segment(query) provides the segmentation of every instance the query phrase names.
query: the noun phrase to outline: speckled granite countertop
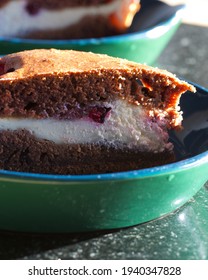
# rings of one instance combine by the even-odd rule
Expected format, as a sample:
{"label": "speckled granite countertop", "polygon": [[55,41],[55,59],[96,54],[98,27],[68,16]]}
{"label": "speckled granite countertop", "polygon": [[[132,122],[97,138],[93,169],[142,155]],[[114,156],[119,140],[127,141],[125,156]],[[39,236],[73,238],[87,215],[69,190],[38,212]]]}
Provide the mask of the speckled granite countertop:
{"label": "speckled granite countertop", "polygon": [[[208,259],[208,184],[206,184],[187,204],[175,212],[160,219],[129,228],[112,231],[80,234],[71,234],[51,236],[42,236],[26,235],[0,232],[0,259],[90,259],[196,259]],[[208,81],[207,77],[208,69],[208,50],[207,46],[208,38],[208,30],[204,27],[200,27],[188,25],[182,25],[158,61],[157,65],[173,72],[180,76],[197,83],[208,88]]]}

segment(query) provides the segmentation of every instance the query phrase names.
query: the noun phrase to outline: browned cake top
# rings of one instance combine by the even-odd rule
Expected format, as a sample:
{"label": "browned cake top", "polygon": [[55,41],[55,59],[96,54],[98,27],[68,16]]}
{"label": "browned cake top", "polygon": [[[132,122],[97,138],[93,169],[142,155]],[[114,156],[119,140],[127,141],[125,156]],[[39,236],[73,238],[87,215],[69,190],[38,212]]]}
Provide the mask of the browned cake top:
{"label": "browned cake top", "polygon": [[8,55],[0,59],[0,65],[3,65],[4,71],[0,77],[0,81],[4,81],[29,78],[35,76],[49,76],[56,75],[61,76],[68,73],[79,74],[77,73],[88,74],[100,73],[106,72],[118,74],[125,77],[131,75],[132,78],[142,79],[144,76],[151,81],[153,77],[157,76],[158,79],[156,87],[164,84],[173,88],[177,87],[183,90],[189,90],[193,91],[194,87],[187,83],[178,79],[171,73],[165,70],[162,70],[145,65],[128,61],[124,59],[116,58],[101,54],[96,54],[89,52],[82,52],[70,50],[60,50],[52,49],[48,50],[44,49],[36,49],[38,50],[25,51]]}
{"label": "browned cake top", "polygon": [[188,90],[195,91],[195,88],[187,83],[178,79],[172,74],[167,71],[117,58],[110,57],[106,55],[97,54],[67,50],[57,50],[53,49],[49,50],[40,49],[16,53],[0,58],[0,115],[23,116],[35,116],[44,117],[43,112],[47,111],[47,116],[53,116],[54,112],[48,113],[53,108],[54,110],[65,103],[69,109],[75,107],[78,103],[84,106],[90,102],[99,101],[107,101],[111,98],[116,96],[127,99],[130,102],[134,102],[151,109],[156,108],[169,111],[170,117],[176,114],[175,108],[178,103],[181,93]]}

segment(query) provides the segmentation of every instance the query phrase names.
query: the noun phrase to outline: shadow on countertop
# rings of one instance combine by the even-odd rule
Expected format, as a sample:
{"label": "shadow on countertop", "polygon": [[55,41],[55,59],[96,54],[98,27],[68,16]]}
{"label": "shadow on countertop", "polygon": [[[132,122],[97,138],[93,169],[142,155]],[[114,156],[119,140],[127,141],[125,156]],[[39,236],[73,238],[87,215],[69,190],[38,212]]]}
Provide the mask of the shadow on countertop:
{"label": "shadow on countertop", "polygon": [[28,260],[55,260],[59,259],[66,260],[101,260],[109,259],[120,260],[124,259],[147,260],[153,259],[157,260],[174,259],[186,259],[208,259],[208,203],[208,182],[187,204],[170,214],[153,221],[135,226],[117,230],[86,233],[70,234],[43,235],[0,232],[0,259],[13,260],[19,259]]}
{"label": "shadow on countertop", "polygon": [[[43,254],[46,252],[67,246],[72,246],[78,243],[83,242],[95,238],[100,238],[106,233],[110,233],[110,231],[89,232],[83,233],[54,234],[48,234],[18,233],[14,232],[0,231],[0,259],[14,259],[21,259],[27,256],[34,255],[38,258],[38,254]],[[49,253],[48,259],[50,259],[50,255]]]}

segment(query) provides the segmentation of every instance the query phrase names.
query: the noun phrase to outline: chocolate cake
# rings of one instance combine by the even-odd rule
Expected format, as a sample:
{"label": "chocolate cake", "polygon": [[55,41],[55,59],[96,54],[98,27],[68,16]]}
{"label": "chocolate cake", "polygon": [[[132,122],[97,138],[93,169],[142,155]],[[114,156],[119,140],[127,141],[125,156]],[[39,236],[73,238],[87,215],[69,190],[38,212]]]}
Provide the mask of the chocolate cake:
{"label": "chocolate cake", "polygon": [[92,53],[73,51],[52,50],[31,50],[8,55],[0,59],[0,169],[42,173],[65,174],[88,174],[123,171],[144,168],[168,163],[174,161],[173,145],[168,140],[168,129],[175,129],[181,126],[182,116],[178,106],[180,95],[187,90],[195,91],[194,87],[185,82],[178,79],[172,74],[166,71],[121,59]]}
{"label": "chocolate cake", "polygon": [[0,2],[0,15],[1,21],[0,36],[9,37],[31,38],[38,39],[70,39],[98,37],[114,35],[123,33],[131,24],[134,16],[140,7],[139,0],[57,0],[4,0]]}

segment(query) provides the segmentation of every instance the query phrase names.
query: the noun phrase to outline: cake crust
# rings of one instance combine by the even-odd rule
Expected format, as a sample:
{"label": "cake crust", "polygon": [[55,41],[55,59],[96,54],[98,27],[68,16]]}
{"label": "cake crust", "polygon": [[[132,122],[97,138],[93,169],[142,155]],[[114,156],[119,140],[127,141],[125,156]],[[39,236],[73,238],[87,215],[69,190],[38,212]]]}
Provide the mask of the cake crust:
{"label": "cake crust", "polygon": [[142,74],[146,74],[149,80],[153,79],[156,74],[159,79],[158,82],[158,87],[163,86],[164,82],[166,86],[170,86],[173,82],[175,86],[179,86],[181,90],[184,89],[192,91],[195,88],[186,82],[177,79],[175,75],[165,70],[160,69],[119,58],[114,58],[107,55],[87,52],[68,50],[48,49],[35,49],[37,50],[23,51],[18,53],[10,54],[1,58],[0,61],[1,64],[5,63],[5,72],[10,68],[16,69],[16,71],[1,75],[0,80],[9,80],[27,78],[37,74],[39,76],[44,75],[49,76],[55,73],[59,75],[63,73],[75,73],[73,74],[90,72],[95,73],[101,73],[110,70],[123,74],[123,73],[132,75],[132,78],[142,78]]}

